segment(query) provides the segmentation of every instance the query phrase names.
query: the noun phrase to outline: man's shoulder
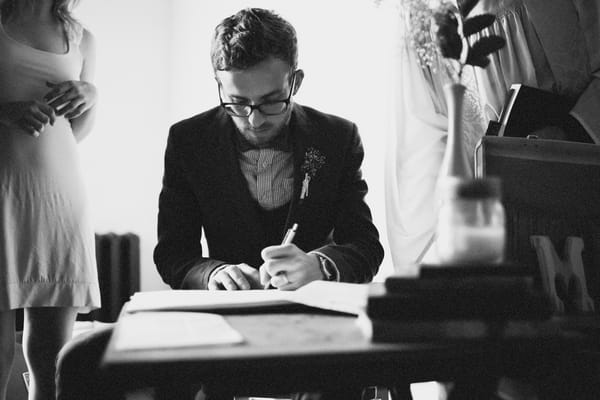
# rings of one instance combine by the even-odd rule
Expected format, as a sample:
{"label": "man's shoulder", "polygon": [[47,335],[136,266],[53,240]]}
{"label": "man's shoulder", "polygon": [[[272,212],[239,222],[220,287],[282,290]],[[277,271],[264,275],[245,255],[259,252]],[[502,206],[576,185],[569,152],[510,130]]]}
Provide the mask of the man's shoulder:
{"label": "man's shoulder", "polygon": [[171,133],[178,135],[189,135],[200,132],[205,132],[212,126],[220,121],[222,117],[222,113],[219,107],[215,107],[206,111],[188,118],[179,121],[171,126]]}
{"label": "man's shoulder", "polygon": [[316,145],[324,146],[330,149],[336,149],[337,152],[342,153],[348,151],[361,143],[360,135],[357,127],[355,123],[341,116],[323,112],[310,107],[295,104],[295,116],[294,127],[304,133],[310,142]]}
{"label": "man's shoulder", "polygon": [[298,118],[304,120],[312,125],[320,127],[321,126],[326,126],[343,130],[353,130],[355,126],[355,123],[343,117],[333,114],[324,112],[308,106],[300,105],[296,103],[295,106],[295,110]]}

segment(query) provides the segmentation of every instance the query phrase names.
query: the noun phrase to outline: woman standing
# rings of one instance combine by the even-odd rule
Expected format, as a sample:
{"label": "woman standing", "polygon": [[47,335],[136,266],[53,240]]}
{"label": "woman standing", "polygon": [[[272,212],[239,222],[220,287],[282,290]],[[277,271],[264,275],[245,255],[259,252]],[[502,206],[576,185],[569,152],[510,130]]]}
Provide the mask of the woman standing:
{"label": "woman standing", "polygon": [[86,312],[101,305],[95,261],[93,230],[90,223],[76,145],[89,131],[93,123],[96,88],[90,83],[94,70],[94,38],[70,15],[74,0],[0,0],[0,400],[4,400],[14,352],[15,335],[14,309],[24,308],[23,347],[31,379],[28,399],[54,399],[55,358],[59,350],[70,337],[77,311]]}

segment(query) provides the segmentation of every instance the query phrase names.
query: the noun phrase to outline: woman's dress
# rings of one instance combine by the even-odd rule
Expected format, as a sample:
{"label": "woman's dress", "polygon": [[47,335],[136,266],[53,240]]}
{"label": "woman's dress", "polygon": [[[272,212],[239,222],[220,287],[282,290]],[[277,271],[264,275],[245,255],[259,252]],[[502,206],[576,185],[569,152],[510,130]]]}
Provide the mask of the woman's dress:
{"label": "woman's dress", "polygon": [[[69,121],[63,117],[57,117],[55,124],[47,126],[37,139],[16,126],[0,125],[0,311],[29,307],[77,307],[84,313],[101,305],[95,259],[94,232],[90,222],[88,206],[75,139]],[[0,25],[0,104],[41,99],[50,89],[45,83],[79,80],[83,62],[83,58],[76,43],[70,43],[68,53],[57,54],[32,48],[11,38]]]}

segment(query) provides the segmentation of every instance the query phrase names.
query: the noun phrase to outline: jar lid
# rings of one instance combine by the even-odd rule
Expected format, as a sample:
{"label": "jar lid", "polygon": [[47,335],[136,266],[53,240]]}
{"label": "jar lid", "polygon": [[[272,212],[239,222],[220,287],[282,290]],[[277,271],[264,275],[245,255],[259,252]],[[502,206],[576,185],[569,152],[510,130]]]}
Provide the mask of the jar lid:
{"label": "jar lid", "polygon": [[501,198],[501,180],[497,177],[484,177],[486,178],[462,179],[455,179],[446,186],[446,195],[451,198],[479,199],[486,198]]}

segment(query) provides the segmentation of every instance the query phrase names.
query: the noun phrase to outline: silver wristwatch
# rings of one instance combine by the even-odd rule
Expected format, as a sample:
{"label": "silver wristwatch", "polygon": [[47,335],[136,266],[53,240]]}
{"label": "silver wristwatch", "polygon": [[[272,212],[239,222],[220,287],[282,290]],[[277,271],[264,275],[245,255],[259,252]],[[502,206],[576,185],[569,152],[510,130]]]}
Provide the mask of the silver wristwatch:
{"label": "silver wristwatch", "polygon": [[319,261],[321,271],[324,277],[324,280],[329,281],[333,281],[337,280],[337,274],[335,270],[327,258],[317,254]]}

